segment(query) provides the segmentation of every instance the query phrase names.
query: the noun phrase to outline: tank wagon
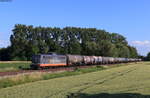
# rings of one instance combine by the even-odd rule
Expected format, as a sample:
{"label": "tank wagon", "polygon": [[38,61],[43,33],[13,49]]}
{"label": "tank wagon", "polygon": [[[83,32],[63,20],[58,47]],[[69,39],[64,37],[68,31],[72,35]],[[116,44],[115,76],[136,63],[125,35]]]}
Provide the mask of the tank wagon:
{"label": "tank wagon", "polygon": [[76,65],[82,65],[84,61],[82,56],[78,55],[66,55],[67,60],[66,61],[67,65],[71,66]]}
{"label": "tank wagon", "polygon": [[29,66],[33,69],[43,68],[50,67],[68,66],[75,66],[84,65],[82,66],[86,65],[107,64],[123,63],[132,62],[137,62],[141,61],[141,59],[131,58],[119,58],[109,57],[93,56],[86,56],[78,55],[74,55],[66,54],[68,55],[63,55],[52,53],[48,54],[43,54],[33,55],[32,58],[32,64]]}

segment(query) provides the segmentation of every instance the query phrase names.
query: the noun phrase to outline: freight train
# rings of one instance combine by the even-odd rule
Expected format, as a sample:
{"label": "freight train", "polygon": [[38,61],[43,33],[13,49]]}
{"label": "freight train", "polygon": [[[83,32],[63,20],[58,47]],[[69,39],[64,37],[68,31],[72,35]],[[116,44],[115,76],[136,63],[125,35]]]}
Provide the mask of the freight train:
{"label": "freight train", "polygon": [[69,55],[71,54],[64,55],[60,55],[55,53],[51,53],[49,54],[43,54],[33,55],[32,60],[32,64],[29,66],[33,69],[46,68],[52,67],[67,66],[74,66],[95,65],[109,64],[124,63],[133,62],[137,62],[141,61],[141,59],[131,58],[122,58],[110,57],[94,56],[90,56],[74,55]]}

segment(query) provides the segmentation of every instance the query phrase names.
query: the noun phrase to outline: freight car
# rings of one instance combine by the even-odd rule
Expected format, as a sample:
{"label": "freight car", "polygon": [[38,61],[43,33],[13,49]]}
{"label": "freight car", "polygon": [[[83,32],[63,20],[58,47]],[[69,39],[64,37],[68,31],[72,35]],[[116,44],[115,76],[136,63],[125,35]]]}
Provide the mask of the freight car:
{"label": "freight car", "polygon": [[76,65],[74,66],[78,65],[82,65],[84,62],[83,56],[77,55],[66,55],[67,61],[67,65],[71,66]]}
{"label": "freight car", "polygon": [[43,54],[33,55],[32,60],[32,64],[29,66],[33,69],[43,68],[50,67],[68,66],[72,66],[85,65],[89,65],[104,64],[109,64],[120,63],[135,62],[141,61],[141,59],[125,58],[119,58],[109,57],[93,56],[89,56],[73,55],[61,55],[53,53],[49,53],[51,54]]}

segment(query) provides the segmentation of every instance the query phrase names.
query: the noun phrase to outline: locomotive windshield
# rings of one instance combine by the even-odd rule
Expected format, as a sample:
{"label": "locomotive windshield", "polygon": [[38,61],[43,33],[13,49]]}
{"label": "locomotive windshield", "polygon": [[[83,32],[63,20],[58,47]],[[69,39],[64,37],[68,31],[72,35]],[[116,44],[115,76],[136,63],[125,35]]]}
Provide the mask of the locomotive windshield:
{"label": "locomotive windshield", "polygon": [[33,55],[32,58],[32,63],[39,64],[40,63],[41,55]]}

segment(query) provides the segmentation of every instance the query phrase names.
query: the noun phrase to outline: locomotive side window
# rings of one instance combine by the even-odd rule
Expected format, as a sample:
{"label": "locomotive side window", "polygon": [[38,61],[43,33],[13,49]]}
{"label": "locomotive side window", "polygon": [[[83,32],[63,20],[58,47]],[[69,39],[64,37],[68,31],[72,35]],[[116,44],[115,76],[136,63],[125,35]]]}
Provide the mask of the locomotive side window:
{"label": "locomotive side window", "polygon": [[53,63],[53,57],[52,57],[49,55],[43,55],[42,59],[42,63],[45,64]]}
{"label": "locomotive side window", "polygon": [[66,57],[59,57],[60,61],[60,63],[66,63]]}
{"label": "locomotive side window", "polygon": [[56,64],[59,63],[57,64],[66,63],[66,57],[56,56],[55,58],[54,56],[53,63],[54,64]]}

